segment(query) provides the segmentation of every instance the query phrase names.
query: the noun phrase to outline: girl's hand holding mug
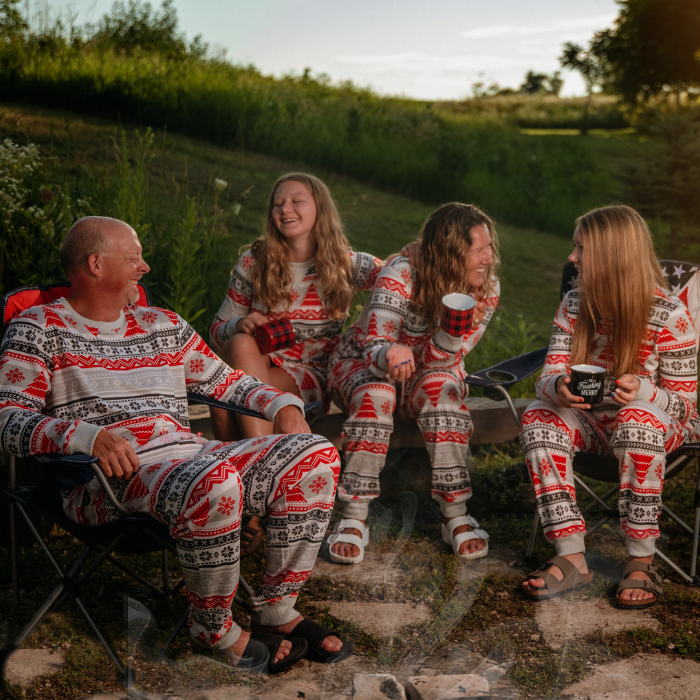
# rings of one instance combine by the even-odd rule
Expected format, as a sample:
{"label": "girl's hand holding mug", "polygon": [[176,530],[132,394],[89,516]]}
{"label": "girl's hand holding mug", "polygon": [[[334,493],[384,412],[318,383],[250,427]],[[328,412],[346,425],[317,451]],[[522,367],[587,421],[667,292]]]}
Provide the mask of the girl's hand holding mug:
{"label": "girl's hand holding mug", "polygon": [[387,350],[385,356],[389,378],[393,380],[403,381],[409,378],[415,371],[415,361],[413,353],[411,349],[401,344],[391,344]]}
{"label": "girl's hand holding mug", "polygon": [[641,386],[641,381],[637,376],[630,374],[623,374],[616,382],[615,390],[612,394],[613,399],[619,404],[625,405],[634,400]]}
{"label": "girl's hand holding mug", "polygon": [[245,333],[251,335],[255,333],[256,328],[267,323],[267,318],[263,315],[257,312],[252,312],[245,317],[239,320],[236,327],[236,331],[239,333]]}
{"label": "girl's hand holding mug", "polygon": [[556,388],[559,406],[560,405],[567,408],[590,409],[592,404],[586,403],[583,397],[576,396],[570,392],[569,387],[571,381],[571,377],[567,375],[565,376],[561,376],[557,379]]}

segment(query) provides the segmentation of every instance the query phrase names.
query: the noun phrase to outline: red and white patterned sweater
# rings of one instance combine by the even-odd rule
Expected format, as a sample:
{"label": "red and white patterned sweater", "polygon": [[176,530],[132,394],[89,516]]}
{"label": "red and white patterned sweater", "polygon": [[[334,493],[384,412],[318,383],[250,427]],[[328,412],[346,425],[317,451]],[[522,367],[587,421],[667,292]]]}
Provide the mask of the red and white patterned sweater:
{"label": "red and white patterned sweater", "polygon": [[386,351],[391,344],[399,343],[412,349],[417,370],[451,368],[455,370],[459,376],[466,377],[463,360],[482,337],[498,303],[500,292],[499,281],[495,280],[493,296],[483,299],[486,306],[485,319],[462,337],[454,337],[440,329],[432,335],[428,332],[428,320],[412,310],[411,305],[416,274],[407,257],[395,257],[379,274],[370,298],[355,323],[345,332],[330,359],[331,368],[341,360],[351,358],[362,359],[377,377],[383,378],[387,377]]}
{"label": "red and white patterned sweater", "polygon": [[[329,356],[337,343],[344,320],[336,321],[328,317],[323,301],[324,296],[319,284],[319,277],[313,261],[301,263],[290,263],[293,274],[290,309],[276,309],[271,312],[254,296],[251,278],[254,262],[251,251],[246,251],[240,258],[231,275],[227,295],[210,328],[211,346],[220,351],[226,341],[235,334],[235,327],[239,320],[253,311],[257,311],[270,319],[287,318],[292,322],[297,341],[293,347],[273,353],[282,359],[311,365],[325,371]],[[350,251],[353,270],[353,286],[356,292],[372,288],[383,263],[380,259],[366,253]]]}
{"label": "red and white patterned sweater", "polygon": [[137,452],[154,462],[162,451],[172,451],[173,443],[191,438],[186,394],[187,390],[261,411],[271,421],[282,406],[294,405],[303,410],[301,399],[268,386],[222,363],[190,325],[172,311],[133,305],[122,310],[119,320],[105,324],[79,316],[64,298],[49,304],[30,308],[8,325],[0,350],[0,446],[3,452],[20,456],[45,453],[91,454],[94,441],[102,427],[127,439]]}
{"label": "red and white patterned sweater", "polygon": [[[697,410],[697,366],[698,336],[687,308],[679,298],[657,287],[647,325],[647,332],[639,353],[640,370],[637,374],[641,383],[636,399],[649,401],[680,422],[687,428],[700,428]],[[570,360],[573,335],[579,312],[580,290],[572,290],[565,295],[555,317],[550,345],[542,373],[536,384],[537,397],[557,403],[556,378],[570,373]],[[609,358],[605,329],[601,324],[597,329],[587,363],[606,369]],[[606,399],[605,404],[613,403],[612,399]]]}

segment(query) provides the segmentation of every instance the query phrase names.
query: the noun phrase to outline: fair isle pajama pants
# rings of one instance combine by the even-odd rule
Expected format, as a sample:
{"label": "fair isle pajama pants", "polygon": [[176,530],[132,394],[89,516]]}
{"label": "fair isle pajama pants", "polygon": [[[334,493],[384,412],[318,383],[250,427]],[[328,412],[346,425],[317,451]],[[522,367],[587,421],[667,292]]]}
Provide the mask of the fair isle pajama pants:
{"label": "fair isle pajama pants", "polygon": [[[110,481],[116,496],[131,512],[148,512],[169,528],[175,542],[191,605],[189,624],[191,635],[204,645],[224,649],[236,642],[241,630],[232,620],[231,605],[239,581],[240,525],[242,515],[267,516],[266,568],[261,587],[250,601],[253,621],[263,625],[280,625],[293,620],[297,615],[293,608],[300,588],[311,572],[332,511],[340,466],[337,450],[321,436],[308,434],[274,435],[228,443],[209,441],[197,436],[179,433],[177,442],[170,440],[168,459],[144,465],[148,452],[138,449],[143,465],[129,481]],[[121,516],[110,504],[96,480],[65,495],[64,507],[69,517],[78,522],[95,525],[117,519]]]}
{"label": "fair isle pajama pants", "polygon": [[522,419],[520,440],[535,491],[539,515],[547,540],[554,544],[557,554],[562,555],[584,552],[585,525],[576,502],[572,461],[578,451],[615,456],[619,462],[620,491],[619,496],[620,523],[630,557],[653,556],[659,535],[658,518],[661,512],[661,498],[667,454],[681,445],[690,436],[679,422],[649,402],[634,401],[625,406],[608,405],[592,411],[566,408],[544,401],[536,401],[529,406]]}
{"label": "fair isle pajama pants", "polygon": [[333,399],[349,415],[343,426],[343,437],[345,465],[338,487],[338,499],[343,502],[343,513],[345,517],[363,520],[367,518],[370,501],[378,496],[380,491],[380,473],[384,465],[392,431],[394,410],[403,421],[417,422],[422,432],[432,465],[432,497],[438,502],[444,516],[452,517],[466,513],[466,501],[471,495],[470,477],[467,470],[468,442],[473,432],[473,425],[469,412],[464,403],[467,393],[466,385],[455,372],[448,370],[421,369],[405,381],[403,404],[397,407],[397,391],[400,404],[401,384],[387,379],[378,379],[361,360],[345,359],[334,370],[334,384],[331,388]]}

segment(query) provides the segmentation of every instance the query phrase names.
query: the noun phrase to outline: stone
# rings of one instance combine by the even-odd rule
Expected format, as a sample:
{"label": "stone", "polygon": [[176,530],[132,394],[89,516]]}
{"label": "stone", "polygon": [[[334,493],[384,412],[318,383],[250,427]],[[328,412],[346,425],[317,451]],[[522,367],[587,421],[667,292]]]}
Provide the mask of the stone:
{"label": "stone", "polygon": [[431,609],[426,605],[422,604],[379,602],[357,602],[353,601],[333,602],[317,601],[312,604],[322,608],[328,607],[332,616],[355,623],[366,632],[380,638],[392,636],[405,626],[429,620],[431,616]]}
{"label": "stone", "polygon": [[394,676],[389,674],[356,674],[353,679],[353,700],[406,700],[404,688],[399,684]]}
{"label": "stone", "polygon": [[406,693],[409,700],[467,700],[489,697],[489,682],[481,676],[473,674],[461,675],[421,676],[409,677],[406,687]]}
{"label": "stone", "polygon": [[394,553],[379,553],[367,549],[363,563],[349,565],[343,565],[324,560],[319,556],[316,560],[310,577],[326,577],[340,581],[348,580],[358,584],[392,584],[400,581],[406,576],[405,571],[399,567],[398,556]]}
{"label": "stone", "polygon": [[608,600],[600,599],[584,599],[581,594],[576,594],[571,598],[566,596],[538,602],[536,606],[535,619],[539,628],[548,644],[556,650],[572,639],[590,634],[601,628],[603,634],[615,634],[625,628],[641,627],[653,630],[660,628],[660,622],[647,610],[622,610],[611,606]]}
{"label": "stone", "polygon": [[697,700],[700,683],[700,663],[687,659],[681,659],[675,656],[650,654],[639,654],[627,659],[600,665],[582,680],[562,690],[560,694],[573,698],[587,698],[591,700],[658,700],[662,698],[673,698],[673,700]]}
{"label": "stone", "polygon": [[38,649],[18,649],[7,658],[4,673],[4,677],[6,681],[25,687],[32,683],[35,679],[46,674],[58,671],[66,661],[66,654],[60,650]]}
{"label": "stone", "polygon": [[460,560],[457,575],[457,582],[482,578],[489,575],[510,576],[520,576],[524,578],[527,572],[522,567],[520,558],[514,567],[512,563],[518,551],[506,545],[489,542],[489,554],[485,557],[473,560]]}

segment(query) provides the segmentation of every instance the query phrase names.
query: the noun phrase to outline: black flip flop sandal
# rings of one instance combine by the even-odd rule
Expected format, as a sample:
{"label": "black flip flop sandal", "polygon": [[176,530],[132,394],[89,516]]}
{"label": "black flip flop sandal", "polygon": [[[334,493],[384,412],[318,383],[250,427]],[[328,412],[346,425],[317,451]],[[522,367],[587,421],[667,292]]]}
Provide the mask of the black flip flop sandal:
{"label": "black flip flop sandal", "polygon": [[[306,658],[312,661],[323,663],[331,663],[340,661],[352,655],[353,651],[353,646],[351,642],[341,639],[338,633],[326,628],[311,620],[304,619],[294,627],[292,633],[293,635],[304,640],[308,643],[308,650],[306,653]],[[343,645],[339,651],[333,652],[327,651],[321,648],[322,641],[330,636],[335,636],[339,638]]]}

